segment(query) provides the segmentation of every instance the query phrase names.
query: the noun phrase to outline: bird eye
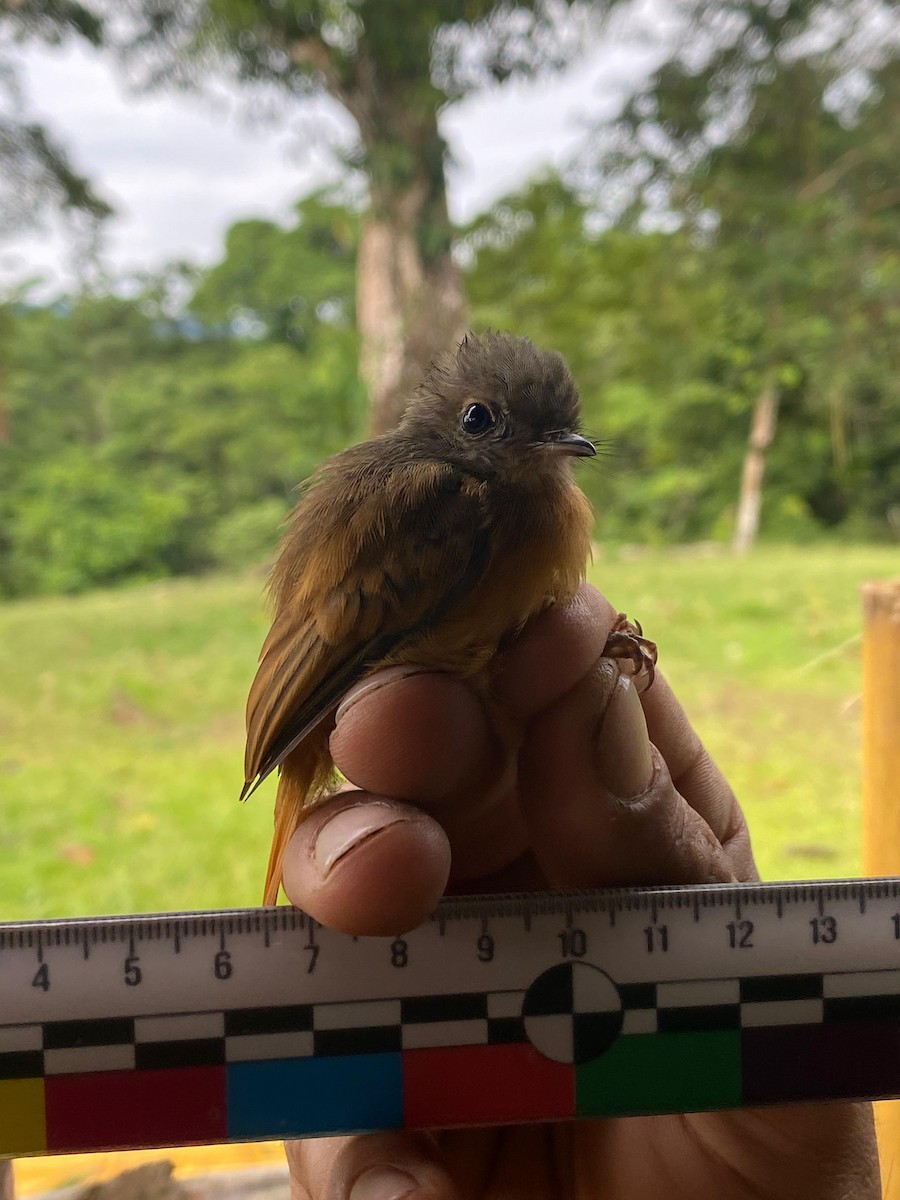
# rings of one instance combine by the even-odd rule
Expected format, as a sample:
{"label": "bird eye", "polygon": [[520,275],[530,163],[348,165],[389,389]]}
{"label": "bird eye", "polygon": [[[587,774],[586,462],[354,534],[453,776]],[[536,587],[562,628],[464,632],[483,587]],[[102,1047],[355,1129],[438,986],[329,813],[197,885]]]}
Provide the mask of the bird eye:
{"label": "bird eye", "polygon": [[493,427],[496,422],[495,414],[485,404],[473,403],[466,408],[462,417],[462,428],[468,435],[477,436],[483,434]]}

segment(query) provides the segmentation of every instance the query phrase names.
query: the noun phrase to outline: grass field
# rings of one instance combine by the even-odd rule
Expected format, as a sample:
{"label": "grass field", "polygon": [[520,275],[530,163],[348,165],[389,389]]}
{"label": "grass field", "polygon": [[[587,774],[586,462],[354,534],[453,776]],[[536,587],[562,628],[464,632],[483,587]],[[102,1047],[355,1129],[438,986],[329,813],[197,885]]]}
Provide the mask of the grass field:
{"label": "grass field", "polygon": [[[248,804],[240,805],[243,705],[266,624],[260,576],[167,582],[73,598],[29,600],[0,607],[0,917],[7,919],[257,904],[267,851],[273,786],[268,783]],[[599,556],[591,576],[621,607],[638,616],[660,647],[661,663],[749,813],[760,868],[767,879],[836,876],[859,872],[859,584],[898,573],[898,555],[889,548],[763,549],[741,561],[722,553],[695,551]]]}

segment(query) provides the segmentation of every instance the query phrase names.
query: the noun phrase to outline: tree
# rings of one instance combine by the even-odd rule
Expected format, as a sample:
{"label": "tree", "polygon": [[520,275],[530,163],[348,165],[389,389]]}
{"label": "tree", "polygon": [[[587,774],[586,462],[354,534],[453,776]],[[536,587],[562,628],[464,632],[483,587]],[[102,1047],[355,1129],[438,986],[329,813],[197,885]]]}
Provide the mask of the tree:
{"label": "tree", "polygon": [[[35,39],[56,44],[77,37],[96,47],[103,43],[103,25],[99,18],[82,4],[68,0],[54,0],[53,4],[35,0],[0,0],[0,240],[38,224],[49,209],[62,214],[85,257],[93,257],[99,226],[114,211],[79,171],[50,131],[29,118],[9,46]],[[10,418],[8,392],[9,318],[0,310],[0,447],[10,440]]]}
{"label": "tree", "polygon": [[296,205],[296,223],[290,230],[265,220],[249,220],[236,223],[226,233],[225,258],[203,274],[189,302],[190,312],[208,323],[241,328],[250,323],[257,335],[291,343],[298,348],[308,347],[322,324],[354,329],[354,287],[360,221],[355,213],[321,193],[306,198]]}
{"label": "tree", "polygon": [[569,363],[581,389],[585,427],[602,449],[580,479],[597,509],[601,538],[635,542],[686,541],[716,535],[740,458],[743,389],[739,366],[741,329],[747,316],[723,303],[723,283],[708,270],[706,251],[681,233],[598,227],[589,197],[578,195],[558,179],[549,178],[504,201],[477,222],[464,240],[467,261],[466,282],[476,323],[510,328],[561,350]]}
{"label": "tree", "polygon": [[[288,336],[276,320],[268,331],[260,320],[228,322],[228,282],[239,262],[232,257],[210,269],[209,305],[224,304],[226,318],[205,321],[172,309],[172,300],[193,276],[182,269],[145,282],[132,298],[84,294],[44,307],[10,305],[0,309],[0,335],[13,352],[5,363],[9,406],[8,441],[0,446],[0,594],[73,591],[128,579],[195,572],[211,567],[257,565],[271,553],[297,484],[324,458],[361,436],[366,410],[355,366],[356,334],[351,324],[328,313],[306,325],[303,338]],[[276,304],[277,280],[250,282],[249,294],[260,307],[270,300],[276,311],[316,312],[306,297],[332,297],[339,278],[352,280],[352,265],[315,251],[322,228],[309,220],[294,231],[265,227],[273,262],[280,262],[281,237],[295,271],[287,304]],[[331,226],[353,225],[353,215],[335,209]],[[207,280],[200,274],[194,281],[198,295]]]}
{"label": "tree", "polygon": [[[892,133],[900,116],[900,34],[889,5],[875,0],[795,0],[777,5],[753,0],[694,0],[682,7],[690,36],[668,56],[647,87],[629,101],[616,125],[600,134],[599,174],[592,186],[616,197],[618,208],[609,216],[628,227],[670,220],[710,247],[709,266],[731,284],[727,302],[756,312],[755,329],[746,329],[747,370],[757,378],[734,537],[735,549],[747,550],[758,529],[766,457],[776,435],[779,401],[799,385],[830,426],[836,466],[847,469],[846,423],[860,360],[860,336],[886,363],[896,359],[896,306],[876,280],[895,276],[900,233]],[[824,488],[832,507],[840,487]],[[890,371],[883,371],[882,383],[890,389]]]}
{"label": "tree", "polygon": [[10,45],[36,39],[56,44],[78,38],[97,48],[104,43],[104,27],[100,18],[85,5],[67,0],[0,0],[0,238],[37,222],[47,209],[57,209],[91,238],[98,224],[112,213],[112,209],[74,165],[50,131],[29,118],[10,51]]}
{"label": "tree", "polygon": [[[747,424],[769,376],[780,407],[778,436],[766,450],[766,534],[793,540],[841,528],[848,537],[897,536],[900,516],[900,271],[900,211],[878,208],[877,228],[832,209],[835,196],[785,206],[756,179],[776,171],[780,140],[772,135],[744,146],[747,161],[733,167],[732,187],[717,200],[720,236],[701,235],[689,220],[662,231],[624,220],[610,227],[597,219],[598,196],[549,178],[500,203],[465,234],[466,284],[475,324],[510,328],[563,351],[581,385],[586,429],[607,448],[583,473],[604,540],[674,541],[727,536],[733,529],[735,488],[746,454]],[[889,146],[893,110],[875,97],[889,90],[881,79],[871,107],[846,135],[871,163],[876,145]],[[774,206],[771,227],[740,226],[744,216],[768,196]],[[773,288],[781,317],[774,323]]]}
{"label": "tree", "polygon": [[437,122],[441,106],[487,84],[560,67],[583,45],[583,27],[600,5],[582,0],[396,0],[362,5],[348,0],[293,0],[277,4],[253,0],[130,0],[128,9],[136,25],[130,53],[150,86],[194,85],[202,72],[224,72],[245,84],[266,88],[283,102],[327,93],[353,117],[359,138],[347,161],[365,181],[368,202],[360,230],[356,299],[361,371],[369,389],[375,430],[395,424],[427,361],[450,345],[465,325],[465,305],[458,272],[451,254],[452,231],[448,217],[445,174],[447,150]]}

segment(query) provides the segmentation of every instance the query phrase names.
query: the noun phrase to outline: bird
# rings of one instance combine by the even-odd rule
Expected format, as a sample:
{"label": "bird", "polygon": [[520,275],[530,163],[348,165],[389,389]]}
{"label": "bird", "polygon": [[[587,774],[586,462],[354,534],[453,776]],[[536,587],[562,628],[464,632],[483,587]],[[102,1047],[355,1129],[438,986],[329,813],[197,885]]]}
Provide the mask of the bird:
{"label": "bird", "polygon": [[[328,458],[302,486],[267,585],[274,613],[247,701],[244,798],[277,769],[274,833],[262,903],[276,903],[287,843],[302,819],[327,795],[336,777],[329,747],[335,711],[347,689],[377,670],[406,663],[468,679],[490,700],[490,669],[499,648],[509,643],[536,614],[571,597],[583,581],[591,552],[593,508],[573,477],[573,460],[595,456],[595,444],[582,434],[578,388],[561,355],[508,332],[468,333],[454,350],[432,362],[396,428]],[[657,648],[621,613],[603,653],[628,660],[652,677]]]}

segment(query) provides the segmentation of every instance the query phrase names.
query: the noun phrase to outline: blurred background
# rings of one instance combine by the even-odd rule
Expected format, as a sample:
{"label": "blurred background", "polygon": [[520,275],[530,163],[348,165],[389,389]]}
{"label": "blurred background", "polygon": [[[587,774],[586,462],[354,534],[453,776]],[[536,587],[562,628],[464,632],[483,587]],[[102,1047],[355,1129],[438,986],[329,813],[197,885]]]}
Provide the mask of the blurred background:
{"label": "blurred background", "polygon": [[604,449],[579,475],[598,512],[592,580],[645,625],[688,709],[748,808],[762,871],[770,878],[859,873],[859,583],[898,572],[900,532],[900,20],[889,0],[499,0],[0,0],[0,917],[35,917],[257,903],[271,824],[271,788],[239,806],[244,701],[266,626],[263,579],[296,486],[324,456],[395,422],[425,363],[468,328],[506,327],[563,352],[582,388],[586,429]]}

